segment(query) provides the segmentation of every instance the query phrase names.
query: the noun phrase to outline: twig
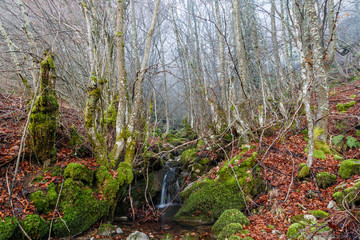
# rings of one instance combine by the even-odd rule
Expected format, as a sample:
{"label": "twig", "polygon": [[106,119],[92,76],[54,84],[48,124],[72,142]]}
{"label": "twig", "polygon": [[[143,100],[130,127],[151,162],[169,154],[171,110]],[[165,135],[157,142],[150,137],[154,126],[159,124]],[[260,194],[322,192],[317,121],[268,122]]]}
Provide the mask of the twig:
{"label": "twig", "polygon": [[64,183],[64,180],[61,185],[61,186],[58,196],[55,208],[53,214],[51,221],[49,232],[49,234],[48,239],[50,240],[51,238],[51,233],[53,221],[55,216],[55,211],[56,213],[58,205],[60,198],[61,194]]}

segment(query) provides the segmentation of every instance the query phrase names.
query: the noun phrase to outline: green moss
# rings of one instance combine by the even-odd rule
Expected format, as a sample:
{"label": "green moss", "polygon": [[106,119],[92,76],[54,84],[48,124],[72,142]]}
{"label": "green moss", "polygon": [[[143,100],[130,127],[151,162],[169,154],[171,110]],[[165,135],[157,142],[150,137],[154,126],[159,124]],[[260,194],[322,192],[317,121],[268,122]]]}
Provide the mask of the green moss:
{"label": "green moss", "polygon": [[355,205],[360,205],[360,195],[358,194],[360,187],[360,182],[357,182],[354,186],[350,187],[338,192],[336,192],[332,195],[335,200],[337,203],[342,205],[343,200],[347,200],[346,201],[349,205],[350,203],[351,202],[355,203]]}
{"label": "green moss", "polygon": [[[226,226],[232,223],[236,223],[242,225],[240,226],[244,225],[248,226],[249,225],[249,221],[244,214],[240,211],[236,209],[227,209],[229,210],[225,210],[218,219],[213,226],[212,229],[216,235],[217,234],[220,233]],[[242,229],[237,229],[239,230],[243,229],[241,228]]]}
{"label": "green moss", "polygon": [[232,235],[239,232],[239,231],[243,229],[242,224],[238,223],[231,223],[227,225],[226,225],[219,234],[217,239],[222,240],[224,240],[228,238]]}
{"label": "green moss", "polygon": [[330,214],[326,212],[321,210],[312,210],[308,212],[310,213],[310,214],[314,216],[318,219],[323,219],[328,217],[329,215]]}
{"label": "green moss", "polygon": [[108,125],[115,125],[117,117],[117,112],[113,102],[111,102],[107,109],[104,113],[104,115],[103,122]]}
{"label": "green moss", "polygon": [[313,157],[326,160],[327,158],[325,154],[322,150],[315,150],[313,154]]}
{"label": "green moss", "polygon": [[355,95],[350,95],[350,98],[354,99],[358,96]]}
{"label": "green moss", "polygon": [[343,103],[338,103],[336,106],[337,110],[342,113],[346,112],[347,111],[353,106],[357,103],[354,101],[350,101],[350,102],[342,104]]}
{"label": "green moss", "polygon": [[189,149],[185,151],[181,154],[181,156],[180,160],[182,165],[186,168],[188,165],[196,160],[197,156],[194,149]]}
{"label": "green moss", "polygon": [[38,215],[34,214],[29,214],[31,215],[27,215],[22,225],[22,226],[24,230],[29,236],[32,239],[36,240],[44,238],[48,236],[49,226],[49,224],[42,218]]}
{"label": "green moss", "polygon": [[58,193],[56,192],[56,188],[54,183],[52,183],[48,186],[47,199],[48,200],[50,209],[54,209],[55,208],[58,197]]}
{"label": "green moss", "polygon": [[351,176],[356,175],[360,173],[360,161],[355,159],[344,160],[340,165],[339,174],[342,178],[347,179],[349,179]]}
{"label": "green moss", "polygon": [[117,168],[118,175],[117,179],[118,179],[120,185],[126,184],[130,184],[132,181],[134,177],[132,172],[132,168],[131,164],[130,164],[126,162],[121,162],[119,165],[118,170]]}
{"label": "green moss", "polygon": [[16,218],[14,217],[7,217],[2,221],[0,218],[0,240],[5,240],[12,239],[14,234],[19,231],[21,231],[22,230],[18,229],[18,223]]}
{"label": "green moss", "polygon": [[39,212],[42,213],[48,213],[49,207],[49,203],[47,199],[46,200],[46,195],[41,191],[40,190],[35,192],[30,195],[30,200],[34,202],[34,204]]}
{"label": "green moss", "polygon": [[301,180],[305,179],[306,178],[310,175],[310,170],[308,166],[306,165],[302,167],[297,176],[298,179]]}
{"label": "green moss", "polygon": [[302,224],[298,223],[295,223],[291,225],[288,229],[287,233],[287,237],[290,239],[303,239],[305,238],[301,236],[301,230],[305,228],[306,227]]}
{"label": "green moss", "polygon": [[336,180],[336,176],[334,174],[330,174],[327,172],[319,172],[316,176],[316,180],[319,187],[325,189],[335,184]]}
{"label": "green moss", "polygon": [[[60,206],[60,210],[64,212],[63,221],[58,219],[54,222],[53,229],[53,233],[55,237],[70,236],[75,235],[84,231],[88,229],[97,221],[102,217],[108,214],[109,208],[109,204],[105,201],[100,201],[95,198],[93,194],[93,190],[82,183],[82,182],[73,180],[72,178],[67,178],[64,183],[62,195],[62,200]],[[70,233],[67,229],[67,226],[70,230]],[[65,220],[66,226],[64,223]]]}
{"label": "green moss", "polygon": [[93,178],[94,174],[92,170],[90,170],[85,166],[81,164],[77,163],[69,163],[65,169],[64,172],[64,177],[67,178],[71,178],[75,180],[83,181],[83,182],[91,185],[93,181]]}
{"label": "green moss", "polygon": [[135,141],[136,137],[132,137],[134,138],[128,138],[128,140],[126,146],[125,159],[124,161],[128,163],[132,163],[134,157],[135,149]]}

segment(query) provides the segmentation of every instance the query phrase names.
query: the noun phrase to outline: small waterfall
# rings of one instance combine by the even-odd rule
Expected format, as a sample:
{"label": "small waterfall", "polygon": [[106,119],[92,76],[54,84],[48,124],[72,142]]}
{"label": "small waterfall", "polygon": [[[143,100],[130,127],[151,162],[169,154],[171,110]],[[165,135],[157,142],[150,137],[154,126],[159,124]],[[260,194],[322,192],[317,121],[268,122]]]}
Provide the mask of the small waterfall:
{"label": "small waterfall", "polygon": [[178,180],[176,174],[176,168],[169,168],[169,169],[164,176],[162,186],[161,194],[160,203],[157,207],[160,208],[164,208],[168,206],[169,205],[177,205],[181,204],[181,201],[178,193],[179,193],[180,189]]}

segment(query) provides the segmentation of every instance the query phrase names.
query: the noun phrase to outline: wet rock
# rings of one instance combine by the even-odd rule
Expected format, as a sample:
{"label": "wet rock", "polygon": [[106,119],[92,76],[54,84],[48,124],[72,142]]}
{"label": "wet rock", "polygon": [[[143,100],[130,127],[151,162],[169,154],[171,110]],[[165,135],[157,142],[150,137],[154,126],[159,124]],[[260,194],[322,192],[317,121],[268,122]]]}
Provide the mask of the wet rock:
{"label": "wet rock", "polygon": [[116,235],[117,231],[116,233],[116,227],[110,224],[102,224],[98,229],[98,235],[101,236],[111,236]]}
{"label": "wet rock", "polygon": [[128,236],[127,240],[149,240],[149,237],[144,233],[137,231],[136,231],[132,233]]}

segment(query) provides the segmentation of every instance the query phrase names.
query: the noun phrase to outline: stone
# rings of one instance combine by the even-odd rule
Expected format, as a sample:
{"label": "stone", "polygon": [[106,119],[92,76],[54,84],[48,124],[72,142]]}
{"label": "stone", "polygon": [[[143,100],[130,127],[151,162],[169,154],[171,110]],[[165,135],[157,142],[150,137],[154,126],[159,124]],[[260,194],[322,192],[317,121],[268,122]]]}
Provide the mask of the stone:
{"label": "stone", "polygon": [[334,200],[332,200],[328,203],[327,208],[327,209],[331,209],[335,207],[336,203]]}
{"label": "stone", "polygon": [[319,172],[316,176],[316,180],[318,185],[320,188],[325,189],[335,184],[336,180],[336,176],[327,172]]}
{"label": "stone", "polygon": [[123,230],[119,227],[117,227],[116,230],[116,234],[120,234],[118,235],[123,234]]}
{"label": "stone", "polygon": [[149,240],[149,237],[144,233],[137,231],[136,231],[132,233],[127,237],[127,240]]}

